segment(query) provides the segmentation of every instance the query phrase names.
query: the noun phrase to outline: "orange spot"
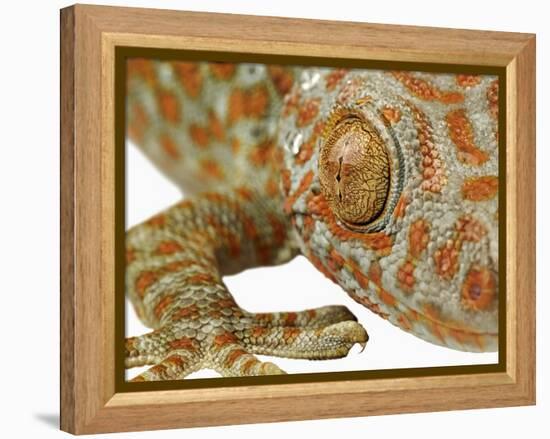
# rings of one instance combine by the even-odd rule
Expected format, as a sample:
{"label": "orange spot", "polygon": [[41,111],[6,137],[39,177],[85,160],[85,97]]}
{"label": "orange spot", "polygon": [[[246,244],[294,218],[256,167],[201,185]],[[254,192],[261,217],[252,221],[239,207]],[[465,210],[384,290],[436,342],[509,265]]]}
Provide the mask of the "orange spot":
{"label": "orange spot", "polygon": [[276,89],[280,96],[286,95],[290,90],[292,86],[293,82],[293,76],[291,70],[282,66],[276,65],[270,65],[267,69],[272,81]]}
{"label": "orange spot", "polygon": [[141,105],[136,104],[132,107],[131,118],[129,121],[128,128],[128,134],[131,139],[135,142],[139,144],[143,141],[144,132],[149,123],[149,119],[145,111]]}
{"label": "orange spot", "polygon": [[234,137],[231,142],[231,149],[233,153],[233,154],[237,154],[239,152],[240,148],[240,142],[238,138]]}
{"label": "orange spot", "polygon": [[303,239],[307,241],[313,232],[315,222],[311,216],[305,216],[303,219],[303,226],[302,231]]}
{"label": "orange spot", "polygon": [[417,311],[413,309],[409,309],[408,314],[407,314],[409,319],[414,322],[420,321],[419,320],[420,316],[418,312]]}
{"label": "orange spot", "polygon": [[208,145],[209,141],[208,137],[208,133],[206,129],[195,124],[191,124],[189,130],[189,134],[191,138],[198,146],[205,147]]}
{"label": "orange spot", "polygon": [[150,271],[143,271],[137,278],[135,282],[135,288],[138,295],[143,298],[147,289],[156,281],[158,277],[154,272]]}
{"label": "orange spot", "polygon": [[165,120],[174,123],[178,122],[180,119],[180,104],[177,99],[172,93],[165,91],[160,91],[157,96],[158,105],[161,113]]}
{"label": "orange spot", "polygon": [[220,348],[228,344],[232,344],[237,342],[237,340],[236,336],[229,332],[225,332],[225,333],[218,335],[214,338],[214,342],[216,346]]}
{"label": "orange spot", "polygon": [[379,316],[384,319],[388,319],[389,315],[381,311],[380,306],[377,304],[373,302],[366,296],[359,296],[353,293],[349,293],[352,298],[357,302],[363,305],[373,312]]}
{"label": "orange spot", "polygon": [[166,223],[166,216],[163,214],[159,214],[147,220],[147,224],[153,227],[163,227]]}
{"label": "orange spot", "polygon": [[225,133],[224,128],[221,122],[214,112],[210,110],[209,115],[209,124],[208,129],[210,133],[216,140],[221,141],[225,141]]}
{"label": "orange spot", "polygon": [[132,262],[136,259],[135,251],[132,249],[127,249],[126,252],[126,263],[129,264]]}
{"label": "orange spot", "polygon": [[252,164],[257,167],[262,167],[269,163],[272,159],[273,151],[275,146],[271,140],[267,140],[255,146],[251,151],[249,155],[249,159]]}
{"label": "orange spot", "polygon": [[354,277],[362,289],[366,290],[368,287],[369,280],[367,276],[366,276],[358,269],[354,269],[353,272]]}
{"label": "orange spot", "polygon": [[498,79],[493,80],[487,90],[487,98],[491,115],[496,119],[498,119],[499,107],[498,109],[499,91],[499,86]]}
{"label": "orange spot", "polygon": [[452,279],[458,270],[458,259],[460,246],[460,242],[452,241],[453,240],[447,242],[447,244],[434,252],[434,259],[436,271],[437,274],[444,279]]}
{"label": "orange spot", "polygon": [[285,318],[284,323],[285,325],[290,326],[294,325],[297,318],[297,314],[294,312],[287,312]]}
{"label": "orange spot", "polygon": [[188,283],[194,285],[194,284],[205,283],[215,283],[219,280],[216,277],[210,274],[206,273],[198,273],[188,277],[186,280]]}
{"label": "orange spot", "polygon": [[287,214],[290,214],[293,206],[297,199],[308,189],[311,184],[313,180],[314,175],[313,171],[309,170],[304,176],[295,192],[287,197],[284,204],[284,209]]}
{"label": "orange spot", "polygon": [[137,376],[131,379],[131,382],[144,382],[146,381],[145,377],[144,377],[140,375],[138,376]]}
{"label": "orange spot", "polygon": [[299,165],[306,163],[312,156],[319,136],[323,131],[325,125],[323,121],[317,122],[309,139],[302,144],[298,153],[295,159],[296,163],[301,164]]}
{"label": "orange spot", "polygon": [[411,224],[409,231],[409,253],[413,258],[417,259],[425,249],[427,247],[429,240],[429,225],[424,219],[420,219]]}
{"label": "orange spot", "polygon": [[257,327],[252,328],[251,333],[252,337],[257,338],[264,336],[268,331],[268,329],[264,327],[259,326],[255,326]]}
{"label": "orange spot", "polygon": [[271,313],[257,313],[256,315],[256,319],[267,323],[271,322],[273,317]]}
{"label": "orange spot", "polygon": [[253,89],[248,94],[248,99],[245,107],[247,117],[259,117],[265,114],[268,105],[269,97],[267,89],[263,86],[258,86]]}
{"label": "orange spot", "polygon": [[236,65],[229,63],[211,63],[209,67],[212,74],[217,78],[221,80],[227,80],[231,78],[234,74],[236,69]]}
{"label": "orange spot", "polygon": [[243,117],[260,117],[264,115],[267,109],[269,98],[268,92],[265,86],[257,86],[249,90],[238,89],[234,89],[229,98],[229,109],[228,116],[229,122],[234,122]]}
{"label": "orange spot", "polygon": [[495,197],[498,191],[498,176],[483,176],[467,179],[462,186],[462,194],[464,199],[472,201],[484,201]]}
{"label": "orange spot", "polygon": [[282,112],[283,116],[287,116],[291,113],[297,109],[300,99],[301,95],[297,89],[294,90],[294,91],[288,94],[285,98],[284,103],[283,110]]}
{"label": "orange spot", "polygon": [[467,342],[468,338],[468,334],[461,330],[455,329],[450,329],[448,334],[451,338],[455,339],[458,343],[463,345]]}
{"label": "orange spot", "polygon": [[159,140],[161,147],[166,154],[171,158],[176,160],[180,158],[180,153],[176,144],[172,139],[171,137],[165,134],[162,134]]}
{"label": "orange spot", "polygon": [[383,116],[388,122],[392,123],[396,123],[400,121],[401,117],[401,111],[397,108],[386,106],[382,111]]}
{"label": "orange spot", "polygon": [[334,271],[336,271],[340,270],[344,266],[346,262],[344,258],[333,248],[329,253],[329,257],[327,261],[331,266],[330,268]]}
{"label": "orange spot", "polygon": [[177,202],[177,207],[181,209],[187,209],[192,208],[194,204],[191,200],[187,199],[186,199],[184,200],[183,200],[178,203]]}
{"label": "orange spot", "polygon": [[288,195],[290,191],[291,185],[291,178],[290,171],[286,169],[285,169],[281,171],[281,175],[282,187],[285,195]]}
{"label": "orange spot", "polygon": [[382,270],[380,265],[377,261],[373,261],[370,265],[368,275],[371,280],[377,285],[379,286],[381,284]]}
{"label": "orange spot", "polygon": [[456,227],[458,233],[459,239],[467,241],[475,242],[479,242],[483,236],[485,236],[487,232],[485,228],[482,223],[476,220],[470,215],[465,215],[458,219]]}
{"label": "orange spot", "polygon": [[403,314],[400,314],[397,320],[400,326],[404,329],[409,332],[412,330],[412,325],[408,318]]}
{"label": "orange spot", "polygon": [[458,159],[463,162],[472,165],[480,165],[484,163],[488,160],[488,154],[480,150],[474,143],[474,138],[472,125],[467,117],[464,109],[458,109],[450,112],[446,115],[446,121],[448,125],[449,135],[459,150],[458,155]]}
{"label": "orange spot", "polygon": [[153,374],[158,376],[162,376],[166,374],[167,368],[167,367],[161,364],[154,365],[156,366],[151,367],[149,371]]}
{"label": "orange spot", "polygon": [[493,272],[486,268],[475,266],[473,266],[468,273],[462,288],[461,297],[463,305],[467,308],[478,311],[488,309],[496,297],[496,284]]}
{"label": "orange spot", "polygon": [[441,316],[439,310],[434,305],[430,303],[426,303],[423,307],[423,311],[424,315],[430,319],[430,320],[441,321]]}
{"label": "orange spot", "polygon": [[272,179],[269,179],[266,183],[265,187],[265,191],[268,196],[273,198],[279,195],[279,186],[276,180]]}
{"label": "orange spot", "polygon": [[228,118],[229,122],[234,122],[245,115],[245,100],[246,102],[245,93],[240,89],[235,89],[231,94],[229,98],[229,102],[228,107],[229,109],[228,114]]}
{"label": "orange spot", "polygon": [[252,367],[260,362],[258,360],[254,358],[250,358],[244,363],[241,369],[243,375],[247,375]]}
{"label": "orange spot", "polygon": [[167,255],[175,253],[183,250],[180,244],[174,241],[163,241],[157,246],[156,251],[157,254]]}
{"label": "orange spot", "polygon": [[326,89],[330,91],[334,90],[336,86],[343,78],[348,72],[348,70],[346,69],[335,69],[326,75],[325,79]]}
{"label": "orange spot", "polygon": [[169,344],[171,348],[175,350],[178,349],[183,349],[191,351],[196,351],[193,340],[187,337],[182,337],[182,338],[172,341]]}
{"label": "orange spot", "polygon": [[180,355],[173,355],[164,360],[164,361],[168,363],[170,363],[179,368],[183,368],[185,364],[185,362]]}
{"label": "orange spot", "polygon": [[413,113],[415,126],[416,126],[420,152],[422,156],[422,163],[421,161],[423,182],[421,186],[423,190],[435,193],[440,193],[443,185],[447,182],[444,172],[444,168],[443,164],[439,158],[439,153],[433,141],[432,132],[432,128],[427,117],[420,109],[409,103],[409,106]]}
{"label": "orange spot", "polygon": [[217,310],[213,310],[208,313],[208,314],[211,318],[216,319],[222,318],[223,316],[221,312]]}
{"label": "orange spot", "polygon": [[134,77],[136,76],[140,77],[144,80],[150,85],[155,84],[156,80],[156,76],[154,66],[152,61],[148,59],[140,58],[136,58],[134,59],[129,59],[127,63],[127,74],[128,78]]}
{"label": "orange spot", "polygon": [[228,367],[232,366],[238,358],[248,353],[244,350],[239,348],[240,349],[235,349],[233,350],[227,355],[225,363]]}
{"label": "orange spot", "polygon": [[436,100],[443,103],[450,104],[460,103],[464,101],[464,97],[461,93],[442,91],[427,81],[414,76],[410,73],[401,71],[395,71],[390,73],[405,86],[411,92],[420,99],[430,101]]}
{"label": "orange spot", "polygon": [[316,98],[312,98],[302,103],[302,104],[299,108],[296,123],[297,127],[302,127],[308,124],[318,115],[320,104],[320,99]]}
{"label": "orange spot", "polygon": [[412,291],[415,283],[414,272],[414,264],[410,261],[406,261],[398,270],[397,276],[400,286],[402,290],[408,292]]}
{"label": "orange spot", "polygon": [[294,339],[301,333],[301,329],[300,328],[292,327],[285,327],[283,331],[283,337],[286,342],[290,342]]}
{"label": "orange spot", "polygon": [[409,202],[408,197],[403,193],[402,193],[399,198],[397,203],[393,214],[395,218],[403,218],[405,215],[406,208]]}
{"label": "orange spot", "polygon": [[309,261],[322,273],[328,278],[334,282],[334,283],[338,283],[336,279],[332,273],[328,270],[320,259],[312,253],[311,252],[308,256]]}
{"label": "orange spot", "polygon": [[382,288],[378,288],[378,294],[382,302],[387,305],[392,307],[396,305],[396,300],[389,292]]}
{"label": "orange spot", "polygon": [[470,87],[477,85],[481,82],[481,77],[478,75],[458,74],[455,79],[456,79],[456,82],[459,86],[467,88]]}
{"label": "orange spot", "polygon": [[168,264],[163,267],[162,267],[164,271],[169,272],[174,272],[179,271],[190,266],[202,266],[202,265],[192,260],[183,260],[181,261],[175,261]]}
{"label": "orange spot", "polygon": [[198,317],[198,309],[196,305],[192,303],[192,305],[185,307],[181,308],[173,315],[172,320],[178,320],[182,318],[191,318]]}
{"label": "orange spot", "polygon": [[165,309],[172,303],[174,299],[172,295],[167,295],[162,298],[154,308],[154,313],[156,317],[160,319],[161,316]]}
{"label": "orange spot", "polygon": [[218,306],[222,308],[227,308],[236,307],[236,305],[235,301],[229,298],[224,298],[226,299],[221,299],[217,301]]}
{"label": "orange spot", "polygon": [[195,98],[198,96],[201,90],[203,79],[200,73],[198,64],[191,62],[174,62],[173,65],[176,75],[178,76],[181,83],[186,92],[190,97]]}
{"label": "orange spot", "polygon": [[[218,203],[219,204],[227,202],[227,198],[224,194],[214,192],[204,193],[204,197],[210,201],[214,203]],[[212,219],[211,218],[211,222],[216,222],[216,220]]]}
{"label": "orange spot", "polygon": [[445,344],[445,335],[444,337],[445,328],[441,325],[435,322],[431,322],[430,328],[429,328],[434,336],[438,339],[444,344]]}
{"label": "orange spot", "polygon": [[267,214],[267,219],[271,227],[272,231],[272,235],[273,241],[276,247],[282,246],[286,240],[287,236],[287,232],[286,225],[280,221],[278,217],[271,213]]}
{"label": "orange spot", "polygon": [[254,197],[254,195],[252,191],[248,188],[244,186],[241,186],[236,189],[236,193],[243,199],[247,201],[252,201]]}
{"label": "orange spot", "polygon": [[205,159],[200,162],[200,165],[203,171],[208,177],[219,180],[223,180],[223,173],[219,165],[216,161],[209,159]]}

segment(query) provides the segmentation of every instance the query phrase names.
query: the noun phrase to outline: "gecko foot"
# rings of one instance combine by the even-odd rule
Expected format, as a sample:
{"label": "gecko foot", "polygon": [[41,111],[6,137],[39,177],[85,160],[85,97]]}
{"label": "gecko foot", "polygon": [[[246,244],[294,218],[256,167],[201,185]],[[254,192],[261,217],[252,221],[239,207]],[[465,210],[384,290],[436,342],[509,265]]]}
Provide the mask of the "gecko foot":
{"label": "gecko foot", "polygon": [[254,354],[272,355],[282,357],[318,360],[344,357],[356,342],[364,347],[368,339],[367,331],[356,321],[355,316],[343,306],[329,306],[297,312],[267,313],[250,313],[243,310],[233,301],[229,302],[228,298],[202,306],[192,305],[171,316],[173,321],[143,336],[126,338],[126,368],[154,364],[151,368],[136,377],[131,381],[152,381],[181,379],[192,372],[205,368],[213,369],[223,376],[251,376],[285,374],[283,370],[273,363],[260,361]]}

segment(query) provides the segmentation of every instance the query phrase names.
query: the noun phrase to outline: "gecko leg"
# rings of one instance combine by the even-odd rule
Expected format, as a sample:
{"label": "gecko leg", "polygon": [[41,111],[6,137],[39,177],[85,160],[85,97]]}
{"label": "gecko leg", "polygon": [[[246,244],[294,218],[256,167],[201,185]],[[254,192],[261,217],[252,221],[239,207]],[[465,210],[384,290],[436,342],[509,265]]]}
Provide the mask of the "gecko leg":
{"label": "gecko leg", "polygon": [[343,306],[331,306],[297,312],[271,313],[250,313],[239,307],[221,279],[224,274],[234,273],[253,266],[279,264],[294,257],[296,250],[289,236],[285,217],[275,213],[281,211],[265,201],[255,202],[252,196],[243,197],[242,190],[226,194],[205,194],[190,201],[184,201],[127,232],[127,290],[138,315],[144,323],[155,329],[150,333],[126,339],[126,367],[154,365],[133,380],[140,381],[179,379],[201,368],[212,368],[224,376],[244,376],[285,373],[275,364],[258,360],[253,354],[268,354],[294,358],[327,359],[345,356],[355,343],[365,344],[369,337],[353,315]]}
{"label": "gecko leg", "polygon": [[251,315],[257,322],[261,326],[271,327],[286,326],[290,327],[294,326],[311,328],[327,326],[331,324],[346,321],[357,321],[357,318],[345,306],[335,305],[330,305],[318,308],[305,310],[298,312],[284,312],[262,313],[255,313]]}

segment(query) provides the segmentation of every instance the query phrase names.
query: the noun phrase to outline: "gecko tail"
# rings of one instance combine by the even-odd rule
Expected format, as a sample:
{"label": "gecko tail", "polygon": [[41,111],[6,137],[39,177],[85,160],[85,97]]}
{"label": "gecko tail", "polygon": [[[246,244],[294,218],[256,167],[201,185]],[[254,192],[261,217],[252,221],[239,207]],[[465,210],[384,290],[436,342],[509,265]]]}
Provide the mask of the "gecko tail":
{"label": "gecko tail", "polygon": [[166,61],[138,58],[127,60],[126,133],[131,147],[137,147],[149,158],[159,171],[171,180],[187,195],[224,188],[233,185],[249,184],[270,194],[278,189],[278,166],[282,160],[278,157],[275,143],[276,127],[283,98],[292,86],[297,69],[273,65]]}

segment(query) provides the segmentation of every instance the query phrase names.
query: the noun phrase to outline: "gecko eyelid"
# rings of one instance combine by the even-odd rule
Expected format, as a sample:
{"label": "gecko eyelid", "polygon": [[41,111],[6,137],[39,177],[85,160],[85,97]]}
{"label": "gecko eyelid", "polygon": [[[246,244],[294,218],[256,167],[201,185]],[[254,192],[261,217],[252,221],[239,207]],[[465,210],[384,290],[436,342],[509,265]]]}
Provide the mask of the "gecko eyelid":
{"label": "gecko eyelid", "polygon": [[338,107],[329,118],[324,134],[324,141],[321,147],[319,166],[319,178],[321,191],[335,215],[350,229],[368,227],[378,220],[387,208],[391,182],[391,165],[390,154],[384,140],[373,124],[363,114]]}

